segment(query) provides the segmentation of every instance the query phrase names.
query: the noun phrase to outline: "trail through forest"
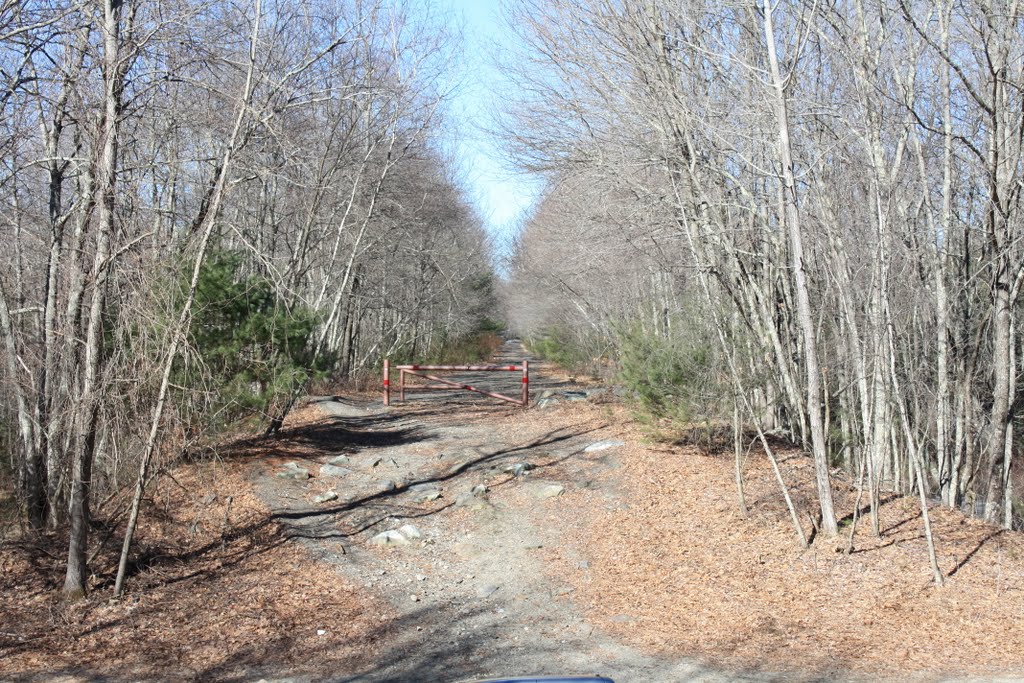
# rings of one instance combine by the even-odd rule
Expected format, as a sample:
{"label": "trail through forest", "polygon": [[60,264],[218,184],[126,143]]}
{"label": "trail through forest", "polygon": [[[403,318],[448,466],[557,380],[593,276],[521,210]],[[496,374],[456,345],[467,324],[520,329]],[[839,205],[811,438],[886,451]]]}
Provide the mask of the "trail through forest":
{"label": "trail through forest", "polygon": [[[4,241],[0,271],[0,544],[0,680],[190,680],[453,681],[510,673],[602,672],[622,681],[725,680],[989,680],[1024,673],[1024,342],[1024,3],[1008,0],[949,2],[722,3],[645,0],[505,0],[492,12],[496,34],[475,40],[469,3],[250,0],[178,2],[0,0],[0,195]],[[537,365],[528,409],[461,392],[415,395],[390,407],[358,388],[377,383],[382,361],[465,363],[486,359],[512,333],[552,366]],[[458,377],[515,397],[524,387],[515,373]],[[536,190],[489,192],[476,182],[497,171]],[[485,206],[500,195],[531,207],[513,219]],[[579,382],[559,368],[617,383],[616,388]],[[497,360],[519,362],[524,347],[509,341]],[[495,163],[474,164],[473,148]]]}
{"label": "trail through forest", "polygon": [[[643,654],[602,634],[573,603],[571,582],[555,580],[545,566],[547,548],[561,546],[563,529],[548,523],[547,514],[565,511],[564,492],[582,488],[608,508],[627,504],[614,485],[597,485],[597,476],[618,466],[612,447],[587,452],[587,447],[615,444],[613,424],[600,418],[567,424],[471,395],[417,394],[387,410],[378,401],[356,402],[341,397],[316,399],[315,404],[326,416],[327,430],[351,432],[356,438],[328,445],[315,460],[289,461],[312,471],[336,461],[346,470],[340,478],[320,475],[312,483],[278,476],[272,469],[257,478],[258,491],[293,538],[299,538],[316,558],[331,563],[345,578],[382,596],[397,615],[398,628],[372,669],[344,681],[454,681],[510,675],[588,673],[609,675],[620,682],[769,680],[773,677],[716,674],[693,660],[665,660]],[[544,364],[533,361],[534,393],[575,398],[587,390],[548,374]],[[515,394],[508,376],[463,373],[458,381]],[[515,341],[505,346],[497,363],[518,362],[525,352]],[[323,497],[328,490],[337,490],[339,499],[313,509],[306,503],[310,495]],[[584,572],[589,562],[579,554],[575,571]],[[395,540],[377,546],[387,532],[395,532]],[[399,538],[412,525],[412,538]]]}
{"label": "trail through forest", "polygon": [[[0,679],[19,681],[211,680],[373,683],[460,682],[501,675],[604,674],[619,683],[717,681],[1010,680],[1024,670],[1024,637],[1017,627],[1024,602],[1021,536],[947,510],[933,511],[945,586],[933,587],[915,501],[890,495],[881,509],[881,539],[861,524],[851,554],[837,553],[828,542],[799,548],[768,464],[754,447],[745,462],[749,516],[740,517],[733,500],[731,454],[649,441],[610,388],[578,384],[557,369],[532,359],[533,403],[527,410],[463,392],[425,393],[386,409],[378,396],[323,396],[296,412],[276,439],[243,440],[224,450],[221,462],[180,464],[152,495],[125,601],[107,602],[102,590],[80,604],[59,604],[57,560],[26,544],[0,548],[0,610],[9,617],[0,638]],[[782,469],[800,509],[812,509],[815,485],[810,457],[782,448]],[[855,497],[855,487],[839,479],[834,492],[844,534]],[[519,375],[461,376],[462,380],[500,390]],[[514,341],[503,346],[498,362],[519,361],[524,349]],[[101,590],[113,577],[94,577]]]}
{"label": "trail through forest", "polygon": [[[818,546],[802,554],[794,545],[765,463],[750,466],[751,519],[740,521],[730,503],[729,457],[716,458],[692,448],[644,449],[642,434],[623,423],[624,413],[610,388],[576,386],[556,369],[532,360],[534,407],[526,412],[463,392],[416,394],[387,411],[375,400],[359,402],[339,397],[317,399],[326,430],[344,430],[350,438],[324,442],[316,457],[295,463],[321,475],[309,481],[281,477],[282,469],[268,470],[256,480],[261,497],[312,554],[389,604],[398,626],[370,669],[344,681],[456,680],[518,674],[601,673],[621,683],[657,681],[946,679],[980,673],[991,679],[1020,660],[975,650],[986,630],[1012,624],[1021,601],[1019,561],[1020,539],[1001,539],[962,518],[943,519],[947,553],[973,571],[968,554],[983,552],[976,562],[1004,576],[991,595],[956,583],[943,593],[930,589],[916,509],[891,497],[885,539],[864,539],[849,558]],[[799,502],[810,508],[813,498],[810,460],[792,451],[785,466]],[[928,641],[928,626],[904,626],[905,619],[931,625],[938,636],[943,613],[956,625],[944,643],[965,642],[940,656]],[[462,374],[458,381],[514,394],[507,376]],[[518,342],[509,342],[495,362],[515,363],[525,354]],[[842,509],[853,506],[850,488],[836,493]],[[312,509],[306,501],[336,494],[338,499]],[[983,618],[973,629],[958,622]]]}

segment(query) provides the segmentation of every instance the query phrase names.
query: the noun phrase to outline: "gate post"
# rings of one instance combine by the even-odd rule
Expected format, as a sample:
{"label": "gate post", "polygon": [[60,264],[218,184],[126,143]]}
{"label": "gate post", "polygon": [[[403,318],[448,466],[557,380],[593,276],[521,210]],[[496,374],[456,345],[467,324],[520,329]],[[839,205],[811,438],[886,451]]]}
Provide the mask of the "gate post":
{"label": "gate post", "polygon": [[528,360],[524,359],[522,363],[522,405],[524,408],[529,406],[529,369]]}
{"label": "gate post", "polygon": [[390,368],[388,359],[384,359],[383,368],[383,402],[385,406],[390,406],[390,389],[389,374]]}

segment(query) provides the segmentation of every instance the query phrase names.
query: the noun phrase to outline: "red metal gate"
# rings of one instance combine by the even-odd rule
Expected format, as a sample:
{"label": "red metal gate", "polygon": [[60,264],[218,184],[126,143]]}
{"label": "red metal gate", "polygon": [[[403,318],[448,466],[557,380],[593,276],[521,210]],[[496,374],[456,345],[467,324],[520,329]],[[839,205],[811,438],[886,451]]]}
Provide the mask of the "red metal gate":
{"label": "red metal gate", "polygon": [[[404,402],[406,391],[442,391],[465,390],[474,392],[526,407],[529,403],[529,365],[527,360],[523,360],[520,365],[398,365],[393,368],[400,371],[399,398]],[[487,391],[471,385],[451,381],[429,373],[458,372],[522,372],[521,394],[518,398],[494,392]],[[383,372],[383,389],[384,405],[389,406],[391,402],[390,376],[391,368],[389,361],[385,358]],[[438,384],[406,386],[406,375],[419,377]]]}

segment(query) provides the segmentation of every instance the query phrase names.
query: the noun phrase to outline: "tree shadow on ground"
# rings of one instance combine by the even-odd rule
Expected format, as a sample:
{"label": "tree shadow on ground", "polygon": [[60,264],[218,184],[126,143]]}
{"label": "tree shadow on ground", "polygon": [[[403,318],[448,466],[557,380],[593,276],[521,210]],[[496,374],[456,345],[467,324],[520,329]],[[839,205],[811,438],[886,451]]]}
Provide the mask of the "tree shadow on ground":
{"label": "tree shadow on ground", "polygon": [[[502,637],[502,613],[484,605],[455,608],[449,605],[419,611],[383,625],[364,642],[386,642],[382,656],[370,667],[365,653],[318,653],[316,642],[298,638],[284,628],[263,634],[257,642],[230,643],[231,652],[207,670],[184,672],[169,659],[162,680],[210,680],[241,681],[254,680],[253,667],[273,666],[273,673],[288,676],[316,670],[315,680],[399,682],[465,680],[500,673],[506,652],[518,646]],[[389,518],[414,518],[437,514],[451,507],[451,502],[428,510],[411,504],[402,496],[418,483],[452,482],[506,459],[520,457],[530,449],[562,444],[593,430],[559,428],[521,444],[480,453],[440,474],[425,476],[396,489],[379,491],[325,509],[275,511],[226,530],[201,546],[177,552],[149,548],[134,558],[129,577],[168,587],[178,585],[177,595],[193,586],[229,578],[233,570],[247,560],[269,552],[292,539],[351,537],[370,528],[363,526],[339,532],[337,523],[351,513],[360,513],[374,524]],[[115,610],[76,634],[76,638],[116,633],[146,620],[147,614],[169,609],[170,595],[155,600],[151,597],[129,611]],[[137,679],[144,661],[134,654],[121,660],[102,663],[101,675],[94,670],[69,668],[62,672],[84,681]],[[580,449],[568,448],[537,467],[550,466],[580,454]],[[294,527],[291,523],[305,519],[315,523],[309,527]],[[6,653],[33,649],[30,642]],[[321,664],[333,662],[334,668],[326,671]],[[145,666],[158,662],[163,655],[154,653],[155,659]],[[10,680],[29,681],[32,675]],[[60,672],[50,668],[49,678]],[[559,647],[552,643],[552,654]]]}
{"label": "tree shadow on ground", "polygon": [[951,571],[946,574],[947,578],[952,577],[967,565],[970,560],[974,558],[977,553],[990,541],[1002,535],[1007,530],[1000,528],[994,529],[979,540],[975,547],[971,550],[959,561],[955,565]]}
{"label": "tree shadow on ground", "polygon": [[[288,537],[280,532],[270,516],[264,516],[241,526],[232,526],[214,539],[196,548],[180,552],[170,552],[157,546],[146,546],[132,553],[126,572],[127,579],[135,578],[149,570],[159,571],[163,567],[188,565],[216,556],[215,566],[203,566],[187,572],[169,577],[160,581],[161,585],[171,585],[194,579],[212,579],[224,574],[244,561],[269,552],[288,541]],[[113,588],[115,574],[111,571],[99,575],[99,581],[94,590]]]}
{"label": "tree shadow on ground", "polygon": [[[512,636],[522,625],[507,623],[500,611],[482,604],[463,610],[447,605],[421,609],[390,622],[372,637],[388,644],[371,667],[351,674],[336,673],[323,679],[332,683],[461,683],[498,677],[571,676],[603,675],[623,683],[630,681],[672,681],[676,683],[695,683],[708,680],[722,680],[721,672],[715,671],[696,660],[651,660],[633,665],[619,661],[620,655],[601,656],[599,648],[594,648],[589,636],[576,635],[563,639],[552,637],[539,646],[534,639],[520,644]],[[778,675],[754,666],[731,675],[728,680],[770,683],[793,680],[792,676]],[[798,679],[807,682],[833,680],[830,676],[805,675]],[[591,660],[584,655],[586,651],[594,652]],[[229,679],[241,683],[244,679]]]}
{"label": "tree shadow on ground", "polygon": [[[601,429],[604,425],[587,429],[556,429],[523,444],[482,453],[458,463],[440,473],[428,474],[381,489],[326,507],[274,510],[269,517],[274,521],[281,523],[287,528],[286,535],[303,539],[351,538],[371,529],[389,519],[413,519],[435,515],[453,506],[453,502],[427,508],[407,501],[405,496],[417,488],[433,484],[451,483],[480,470],[493,468],[498,464],[535,449],[562,443]],[[536,469],[553,466],[580,453],[581,449],[568,452],[539,465]]]}
{"label": "tree shadow on ground", "polygon": [[[870,501],[863,504],[856,510],[848,513],[837,520],[838,526],[842,527],[853,522],[855,513],[858,519],[858,524],[862,522],[871,512],[871,505]],[[880,509],[886,505],[903,498],[900,494],[893,493],[880,498],[877,502],[877,508]]]}
{"label": "tree shadow on ground", "polygon": [[[222,535],[199,547],[178,552],[154,546],[139,546],[130,561],[127,574],[129,579],[162,567],[195,564],[212,555],[219,556],[215,567],[201,566],[191,571],[168,578],[164,583],[169,584],[195,579],[211,578],[256,555],[266,552],[291,539],[352,539],[389,519],[413,519],[435,515],[451,507],[451,503],[425,508],[403,498],[417,485],[448,483],[534,449],[559,444],[601,429],[604,425],[587,429],[558,428],[523,444],[482,453],[459,463],[442,473],[422,477],[360,495],[334,505],[314,508],[273,510],[266,516],[224,531]],[[358,417],[333,417],[282,431],[277,437],[241,440],[228,448],[229,458],[257,458],[292,457],[297,449],[331,453],[341,439],[346,442],[343,450],[356,451],[405,445],[434,438],[424,427],[408,425],[408,415],[382,413]],[[110,587],[114,577],[103,573],[98,588]],[[577,454],[571,452],[544,465],[549,466]]]}
{"label": "tree shadow on ground", "polygon": [[409,424],[407,416],[395,413],[360,416],[328,416],[311,423],[283,429],[274,435],[240,439],[219,450],[221,456],[228,460],[260,459],[277,456],[290,457],[297,453],[313,453],[326,456],[355,453],[366,449],[396,447],[429,440],[433,438],[422,426]]}

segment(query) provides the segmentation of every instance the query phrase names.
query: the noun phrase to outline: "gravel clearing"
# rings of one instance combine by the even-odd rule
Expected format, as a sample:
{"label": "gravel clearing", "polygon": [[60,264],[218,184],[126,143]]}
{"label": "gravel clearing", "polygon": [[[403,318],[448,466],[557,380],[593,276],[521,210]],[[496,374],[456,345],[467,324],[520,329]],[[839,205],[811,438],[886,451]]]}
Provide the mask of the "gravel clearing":
{"label": "gravel clearing", "polygon": [[[790,677],[713,671],[693,658],[651,656],[619,642],[585,619],[574,603],[572,583],[551,577],[548,551],[563,544],[564,527],[548,523],[548,516],[577,516],[572,491],[585,491],[604,504],[617,504],[618,495],[594,486],[600,476],[619,467],[609,412],[600,406],[571,402],[574,419],[567,422],[566,406],[527,410],[450,394],[443,397],[431,395],[383,410],[378,401],[325,398],[313,402],[322,415],[313,431],[343,430],[362,446],[347,452],[345,483],[287,480],[276,476],[274,462],[254,479],[258,492],[295,537],[318,559],[332,564],[344,579],[364,588],[371,597],[385,601],[395,614],[391,636],[373,668],[329,680],[378,682],[459,681],[510,675],[603,674],[621,683],[648,681],[770,681]],[[534,388],[575,386],[564,378],[549,376],[532,360]],[[329,484],[340,499],[314,508],[304,502]],[[414,525],[421,537],[397,541],[408,524]],[[394,490],[380,484],[384,475],[400,483]],[[610,444],[589,453],[584,450],[595,443]],[[487,378],[472,378],[473,385],[484,384]]]}

